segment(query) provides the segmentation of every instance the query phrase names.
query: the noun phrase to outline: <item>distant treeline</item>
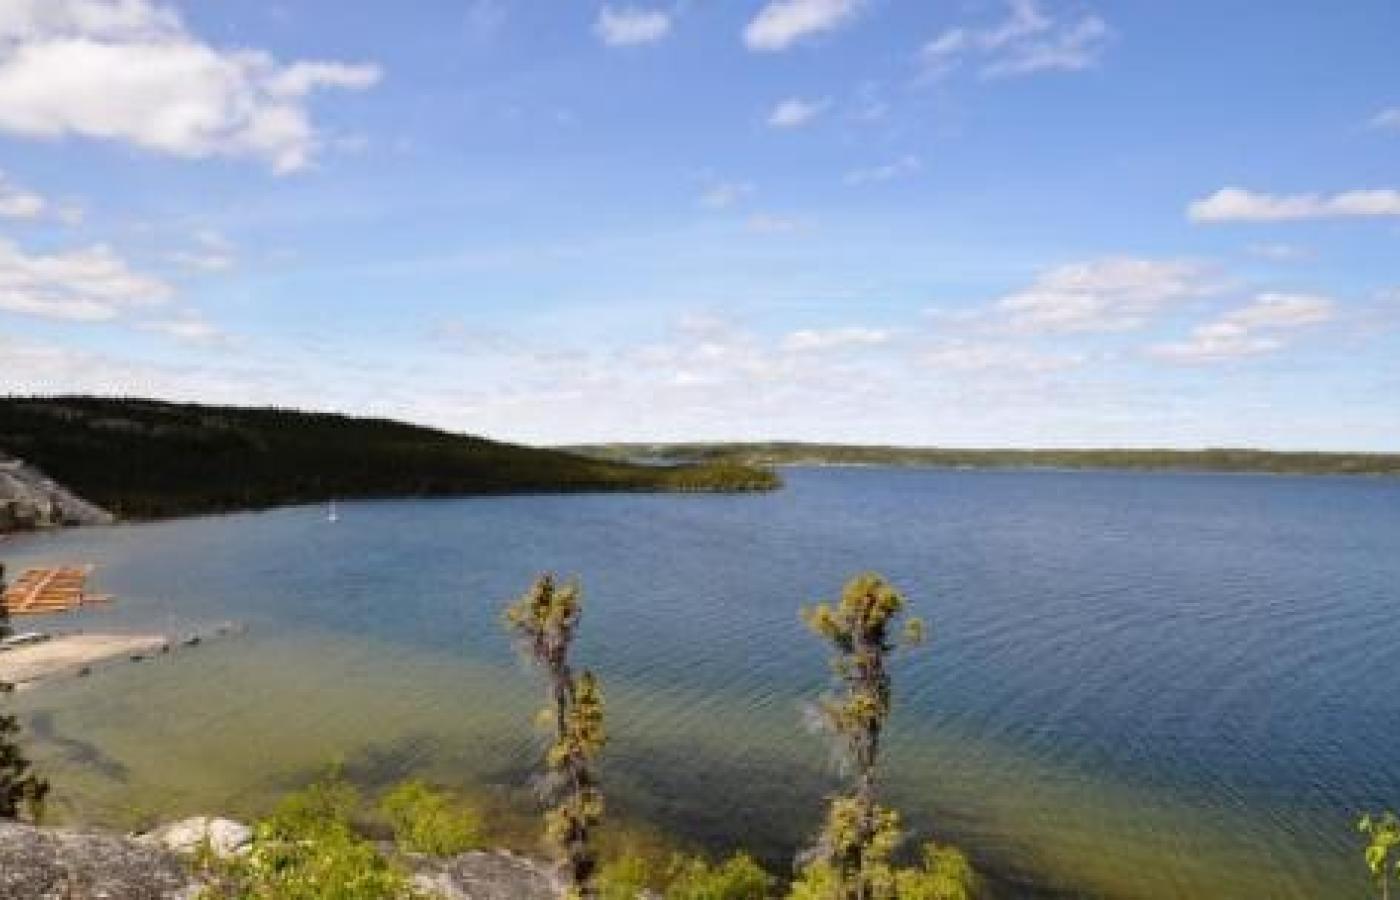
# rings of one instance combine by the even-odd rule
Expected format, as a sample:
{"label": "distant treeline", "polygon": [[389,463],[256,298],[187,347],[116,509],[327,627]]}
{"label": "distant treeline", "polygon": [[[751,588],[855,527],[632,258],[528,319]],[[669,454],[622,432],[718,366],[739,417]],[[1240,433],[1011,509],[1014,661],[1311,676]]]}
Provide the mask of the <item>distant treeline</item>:
{"label": "distant treeline", "polygon": [[1305,452],[1279,452],[1245,449],[1160,450],[1099,449],[966,449],[918,448],[786,442],[746,443],[609,444],[576,446],[567,449],[600,459],[642,461],[658,464],[695,463],[723,463],[743,465],[865,465],[988,468],[1030,468],[1164,470],[1258,473],[1358,475],[1400,475],[1400,454]]}
{"label": "distant treeline", "polygon": [[525,447],[389,421],[271,408],[220,407],[133,399],[52,397],[44,398],[0,398],[0,451],[28,461],[74,492],[125,518],[147,518],[259,508],[340,498],[415,497],[486,494],[606,491],[750,491],[776,488],[780,480],[770,471],[724,460],[701,464],[647,465],[582,457],[562,451]]}

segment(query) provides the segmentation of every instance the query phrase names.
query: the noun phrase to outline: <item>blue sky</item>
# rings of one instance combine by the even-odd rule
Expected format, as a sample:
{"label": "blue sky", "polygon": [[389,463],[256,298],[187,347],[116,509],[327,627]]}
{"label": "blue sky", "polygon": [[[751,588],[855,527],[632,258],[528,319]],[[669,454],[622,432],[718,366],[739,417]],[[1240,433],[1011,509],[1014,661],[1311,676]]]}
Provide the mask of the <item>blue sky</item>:
{"label": "blue sky", "polygon": [[0,393],[94,392],[306,407],[383,415],[526,442],[778,438],[979,446],[1236,446],[1400,450],[1400,6],[1390,0],[1279,3],[1016,0],[777,0],[627,3],[424,0],[415,3],[175,0],[0,0]]}

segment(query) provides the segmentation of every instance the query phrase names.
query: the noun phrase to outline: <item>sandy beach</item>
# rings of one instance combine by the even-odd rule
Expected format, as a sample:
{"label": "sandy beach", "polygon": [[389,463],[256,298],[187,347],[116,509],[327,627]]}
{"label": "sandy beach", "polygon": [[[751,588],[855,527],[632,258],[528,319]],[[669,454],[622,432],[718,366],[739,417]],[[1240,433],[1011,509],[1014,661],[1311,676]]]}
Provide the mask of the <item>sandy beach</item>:
{"label": "sandy beach", "polygon": [[165,635],[137,634],[75,634],[55,637],[41,643],[22,646],[0,652],[0,680],[21,689],[36,682],[58,675],[76,672],[86,667],[116,659],[159,652],[169,647],[172,641]]}

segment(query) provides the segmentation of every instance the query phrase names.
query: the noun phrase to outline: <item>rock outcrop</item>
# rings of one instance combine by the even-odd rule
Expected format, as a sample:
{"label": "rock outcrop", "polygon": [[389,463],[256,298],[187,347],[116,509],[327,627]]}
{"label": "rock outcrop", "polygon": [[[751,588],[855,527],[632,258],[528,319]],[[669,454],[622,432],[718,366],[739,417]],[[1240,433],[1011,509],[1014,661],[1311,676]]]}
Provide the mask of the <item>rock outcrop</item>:
{"label": "rock outcrop", "polygon": [[[182,856],[170,847],[184,848],[207,834],[235,853],[245,841],[247,828],[231,820],[199,818],[174,823],[137,838],[101,832],[0,823],[0,900],[194,900],[201,888]],[[504,851],[474,851],[444,860],[409,855],[405,861],[415,874],[415,885],[429,896],[449,900],[554,900],[559,892],[547,865]]]}
{"label": "rock outcrop", "polygon": [[0,897],[4,900],[191,900],[199,891],[184,863],[171,851],[116,835],[64,829],[38,828],[15,824],[0,824]]}
{"label": "rock outcrop", "polygon": [[65,525],[109,524],[115,519],[111,513],[75,495],[37,469],[20,460],[0,453],[0,533]]}

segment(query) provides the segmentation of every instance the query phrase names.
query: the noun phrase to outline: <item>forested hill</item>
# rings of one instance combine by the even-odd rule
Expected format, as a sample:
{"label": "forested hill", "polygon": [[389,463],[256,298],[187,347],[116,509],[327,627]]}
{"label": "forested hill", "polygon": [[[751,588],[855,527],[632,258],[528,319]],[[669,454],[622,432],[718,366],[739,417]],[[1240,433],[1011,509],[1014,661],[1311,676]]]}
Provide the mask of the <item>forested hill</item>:
{"label": "forested hill", "polygon": [[265,408],[221,407],[130,399],[49,397],[45,398],[0,398],[0,452],[24,459],[81,496],[127,519],[258,508],[338,498],[439,496],[528,492],[637,491],[738,491],[771,489],[779,482],[768,470],[727,463],[661,466],[586,458],[565,452],[514,445],[383,420]]}
{"label": "forested hill", "polygon": [[1163,450],[1090,449],[959,449],[827,444],[791,442],[741,443],[614,444],[577,446],[566,449],[601,459],[639,461],[664,464],[719,462],[741,465],[866,465],[972,468],[1033,468],[1166,470],[1292,474],[1379,475],[1400,476],[1400,454],[1300,452],[1279,452],[1244,449]]}

